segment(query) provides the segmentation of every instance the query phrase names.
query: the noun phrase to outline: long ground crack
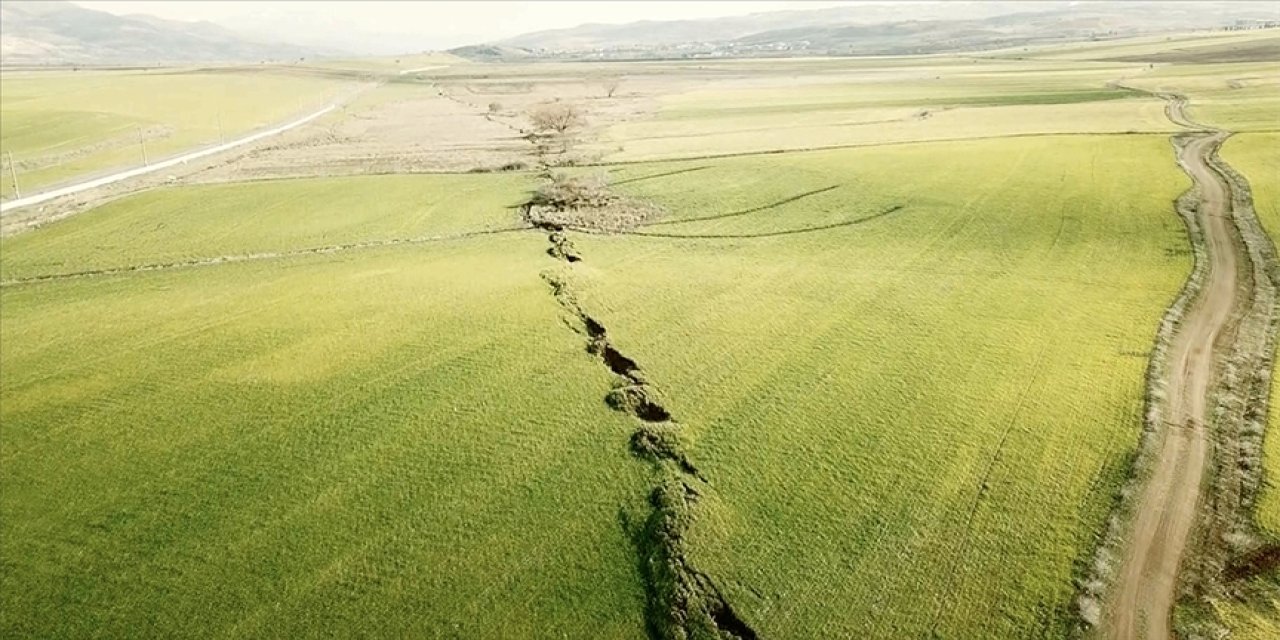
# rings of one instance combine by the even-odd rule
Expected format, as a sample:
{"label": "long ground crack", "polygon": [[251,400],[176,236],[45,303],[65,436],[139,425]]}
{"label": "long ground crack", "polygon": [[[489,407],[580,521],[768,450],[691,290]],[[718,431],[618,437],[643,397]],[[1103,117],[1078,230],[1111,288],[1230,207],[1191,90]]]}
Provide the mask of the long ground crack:
{"label": "long ground crack", "polygon": [[[719,587],[709,575],[695,567],[690,556],[689,533],[712,488],[688,456],[680,424],[662,402],[659,394],[635,360],[622,353],[610,340],[604,323],[586,312],[563,274],[549,271],[542,274],[554,298],[571,317],[571,327],[585,337],[586,349],[614,374],[614,382],[604,401],[613,409],[630,415],[638,421],[629,443],[632,454],[654,466],[655,485],[649,496],[650,513],[642,519],[630,516],[624,508],[620,514],[623,528],[637,549],[640,572],[647,588],[646,625],[651,638],[666,640],[757,640],[758,633],[736,613]],[[583,260],[561,228],[552,224],[538,227],[549,233],[549,255],[570,264]]]}

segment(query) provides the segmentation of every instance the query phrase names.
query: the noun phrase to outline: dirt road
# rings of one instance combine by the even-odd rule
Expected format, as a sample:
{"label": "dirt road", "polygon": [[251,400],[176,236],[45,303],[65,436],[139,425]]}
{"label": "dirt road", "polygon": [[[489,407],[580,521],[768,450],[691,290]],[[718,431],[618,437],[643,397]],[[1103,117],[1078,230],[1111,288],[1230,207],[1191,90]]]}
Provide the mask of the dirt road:
{"label": "dirt road", "polygon": [[1165,419],[1154,440],[1157,449],[1150,475],[1140,493],[1113,589],[1103,636],[1112,640],[1165,640],[1172,637],[1171,616],[1176,594],[1178,572],[1198,511],[1202,481],[1208,463],[1209,439],[1205,423],[1211,400],[1214,372],[1222,345],[1217,344],[1245,296],[1239,290],[1238,269],[1246,260],[1232,218],[1230,188],[1227,180],[1209,165],[1208,160],[1230,133],[1208,129],[1192,122],[1184,112],[1185,100],[1176,96],[1162,95],[1169,103],[1169,120],[1199,132],[1186,134],[1188,141],[1178,151],[1178,162],[1199,188],[1198,220],[1203,230],[1209,259],[1207,280],[1176,331],[1169,353]]}

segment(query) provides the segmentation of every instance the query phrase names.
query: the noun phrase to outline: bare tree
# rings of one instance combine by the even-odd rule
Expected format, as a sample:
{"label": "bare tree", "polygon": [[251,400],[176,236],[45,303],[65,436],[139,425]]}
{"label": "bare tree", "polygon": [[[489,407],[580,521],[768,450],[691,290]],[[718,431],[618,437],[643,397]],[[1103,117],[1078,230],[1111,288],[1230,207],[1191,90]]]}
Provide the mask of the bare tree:
{"label": "bare tree", "polygon": [[552,141],[559,141],[559,154],[566,154],[574,142],[573,133],[586,125],[586,120],[581,109],[575,105],[558,101],[536,105],[528,112],[528,117],[533,126],[533,131],[528,138],[536,145],[538,156],[544,156],[551,151]]}
{"label": "bare tree", "polygon": [[571,131],[585,126],[586,121],[582,112],[576,105],[560,102],[538,104],[529,111],[528,117],[536,133],[553,133],[563,137]]}
{"label": "bare tree", "polygon": [[488,112],[491,114],[496,114],[502,111],[502,107],[501,103],[497,102],[491,102],[488,106]]}
{"label": "bare tree", "polygon": [[612,98],[620,86],[621,83],[621,79],[617,77],[610,77],[603,80],[601,84],[607,98]]}

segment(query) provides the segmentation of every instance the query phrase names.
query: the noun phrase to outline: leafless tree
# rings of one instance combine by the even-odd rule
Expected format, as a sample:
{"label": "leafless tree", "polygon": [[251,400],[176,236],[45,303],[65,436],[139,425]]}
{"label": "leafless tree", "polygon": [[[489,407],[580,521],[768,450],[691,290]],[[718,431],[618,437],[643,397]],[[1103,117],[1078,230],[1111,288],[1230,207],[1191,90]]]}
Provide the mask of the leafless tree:
{"label": "leafless tree", "polygon": [[551,151],[551,144],[555,141],[559,141],[559,154],[566,154],[574,142],[574,132],[586,125],[586,120],[581,109],[575,105],[559,101],[536,105],[529,111],[528,117],[533,126],[533,132],[528,138],[536,145],[539,156],[544,156]]}
{"label": "leafless tree", "polygon": [[621,79],[616,77],[610,77],[602,80],[602,85],[606,98],[612,98],[620,86],[621,82]]}
{"label": "leafless tree", "polygon": [[528,117],[536,133],[553,133],[563,137],[572,131],[582,127],[587,123],[581,109],[574,105],[562,102],[553,102],[536,105],[529,111]]}

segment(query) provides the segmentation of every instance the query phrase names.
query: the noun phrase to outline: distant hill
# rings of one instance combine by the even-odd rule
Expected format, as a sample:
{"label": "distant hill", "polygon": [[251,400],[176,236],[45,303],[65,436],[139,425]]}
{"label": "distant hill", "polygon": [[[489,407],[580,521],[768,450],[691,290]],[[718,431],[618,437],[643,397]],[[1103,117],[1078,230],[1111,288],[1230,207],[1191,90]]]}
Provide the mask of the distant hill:
{"label": "distant hill", "polygon": [[643,46],[674,45],[701,42],[722,42],[773,30],[887,23],[908,18],[916,20],[978,19],[1030,9],[1041,3],[1017,2],[948,2],[927,4],[888,3],[819,9],[776,11],[729,17],[665,21],[644,21],[622,24],[586,24],[571,28],[542,31],[524,34],[500,41],[495,44],[532,50],[556,50]]}
{"label": "distant hill", "polygon": [[[771,55],[855,55],[933,53],[979,50],[1040,43],[1117,37],[1182,30],[1211,29],[1264,21],[1280,21],[1280,3],[1246,2],[955,2],[860,4],[826,9],[779,11],[731,17],[672,21],[643,21],[617,25],[585,24],[577,27],[529,33],[485,45],[454,50],[459,55],[476,59],[504,59],[496,51],[519,51],[523,57],[596,58],[695,57]],[[489,56],[472,56],[474,51],[483,49]]]}
{"label": "distant hill", "polygon": [[472,61],[511,61],[531,57],[532,53],[525,49],[514,47],[491,45],[470,45],[448,50],[452,54]]}
{"label": "distant hill", "polygon": [[64,1],[0,2],[0,63],[7,65],[96,64],[150,64],[192,62],[286,60],[309,56],[317,52],[287,44],[252,42],[230,30],[208,22],[181,22],[140,15],[121,16],[82,7]]}

